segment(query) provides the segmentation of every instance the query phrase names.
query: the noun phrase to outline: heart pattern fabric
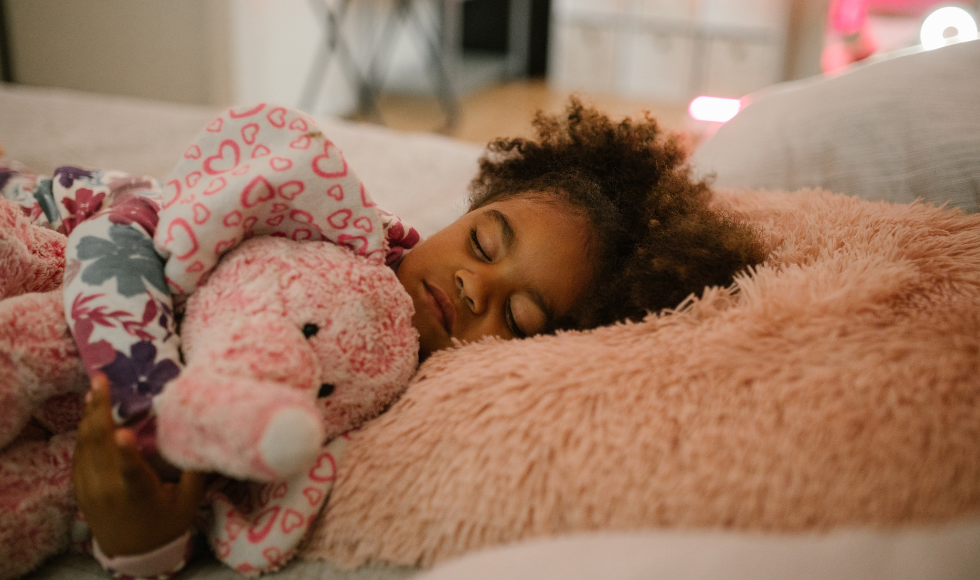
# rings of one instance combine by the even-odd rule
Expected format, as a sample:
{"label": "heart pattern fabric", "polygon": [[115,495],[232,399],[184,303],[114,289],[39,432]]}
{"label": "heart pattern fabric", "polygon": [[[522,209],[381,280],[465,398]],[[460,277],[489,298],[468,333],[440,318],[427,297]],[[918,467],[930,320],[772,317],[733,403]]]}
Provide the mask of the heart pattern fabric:
{"label": "heart pattern fabric", "polygon": [[233,569],[246,576],[277,570],[290,560],[299,543],[319,514],[334,484],[337,464],[350,441],[349,434],[342,434],[324,446],[315,464],[286,481],[264,483],[224,480],[216,484],[208,493],[208,501],[212,507],[206,529],[207,537],[217,557]]}
{"label": "heart pattern fabric", "polygon": [[350,247],[355,253],[380,261],[388,261],[392,251],[384,236],[392,221],[380,213],[339,150],[305,113],[279,106],[260,104],[230,109],[209,124],[184,154],[167,184],[169,194],[160,213],[160,223],[154,241],[157,248],[168,255],[165,273],[168,285],[175,294],[188,294],[200,285],[216,265],[222,254],[242,241],[257,235],[283,236],[295,240],[325,240]]}
{"label": "heart pattern fabric", "polygon": [[[20,167],[0,163],[0,196],[19,206],[32,223],[67,235],[63,296],[68,325],[89,376],[101,373],[109,379],[115,420],[131,428],[144,452],[156,449],[154,399],[181,371],[180,339],[176,322],[180,307],[211,271],[222,254],[255,235],[283,236],[296,240],[331,241],[390,266],[420,240],[417,231],[375,205],[334,144],[324,137],[311,119],[301,112],[269,104],[230,109],[206,126],[195,143],[186,148],[170,179],[162,186],[153,179],[136,177],[117,171],[60,166],[51,177],[33,175]],[[329,451],[304,479],[256,490],[263,509],[254,513],[226,496],[230,511],[223,512],[231,522],[213,543],[217,552],[232,555],[246,553],[234,568],[252,574],[279,566],[289,558],[332,487],[337,450]],[[248,549],[234,547],[234,536],[248,539]],[[167,570],[179,570],[182,560]]]}

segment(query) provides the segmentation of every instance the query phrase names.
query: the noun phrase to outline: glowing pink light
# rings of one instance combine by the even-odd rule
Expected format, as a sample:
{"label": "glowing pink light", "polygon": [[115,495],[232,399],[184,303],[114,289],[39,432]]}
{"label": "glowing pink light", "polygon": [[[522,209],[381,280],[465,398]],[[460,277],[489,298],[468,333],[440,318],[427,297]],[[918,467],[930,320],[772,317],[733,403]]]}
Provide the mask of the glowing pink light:
{"label": "glowing pink light", "polygon": [[700,96],[692,100],[688,109],[689,113],[694,120],[717,122],[722,123],[726,122],[735,116],[741,110],[741,99],[736,99],[704,96]]}

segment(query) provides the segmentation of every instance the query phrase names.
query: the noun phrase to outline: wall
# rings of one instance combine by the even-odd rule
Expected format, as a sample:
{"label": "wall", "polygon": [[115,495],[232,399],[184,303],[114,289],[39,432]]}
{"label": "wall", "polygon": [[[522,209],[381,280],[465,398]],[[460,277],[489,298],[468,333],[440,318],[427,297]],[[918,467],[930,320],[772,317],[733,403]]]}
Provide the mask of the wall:
{"label": "wall", "polygon": [[[52,86],[178,102],[224,106],[234,103],[270,101],[299,107],[317,50],[322,46],[325,13],[306,0],[6,0],[15,81],[29,85]],[[411,34],[410,27],[400,26],[392,36],[395,46],[385,79],[385,88],[430,93],[433,85],[423,66],[430,47]],[[343,34],[362,74],[366,72],[368,60],[377,48],[391,3],[386,1],[354,2],[343,26]],[[351,112],[356,104],[355,86],[336,55],[332,57],[312,108],[313,112],[341,115]],[[415,3],[422,23],[435,31],[439,5],[431,0]],[[325,0],[326,5],[336,5],[336,0]]]}
{"label": "wall", "polygon": [[[295,106],[299,104],[304,83],[313,60],[314,52],[319,45],[322,27],[307,0],[234,0],[229,4],[230,38],[232,61],[231,65],[235,102],[269,101]],[[320,94],[342,95],[342,102],[336,108],[341,110],[350,106],[351,93],[337,74],[331,74],[328,79],[334,86],[329,86]],[[336,67],[336,60],[330,64]]]}
{"label": "wall", "polygon": [[[234,95],[237,102],[273,101],[291,106],[300,106],[317,52],[322,49],[327,12],[306,0],[232,0],[229,5],[230,38]],[[361,74],[366,72],[368,60],[378,42],[385,12],[380,7],[388,8],[388,2],[353,2],[342,26],[342,36]],[[313,112],[340,115],[352,112],[356,105],[355,84],[336,52],[327,63],[326,74],[317,91],[318,96],[310,108]],[[394,68],[406,69],[409,77],[414,79],[419,76],[406,61],[404,47],[400,46],[398,51],[403,57],[392,64]],[[328,0],[319,6],[336,5],[336,0]],[[404,44],[405,40],[400,33],[395,40]]]}
{"label": "wall", "polygon": [[219,16],[226,11],[226,0],[176,0],[154,1],[114,0],[6,0],[14,79],[25,84],[62,87],[187,103],[226,104],[232,99],[230,82],[227,20]]}

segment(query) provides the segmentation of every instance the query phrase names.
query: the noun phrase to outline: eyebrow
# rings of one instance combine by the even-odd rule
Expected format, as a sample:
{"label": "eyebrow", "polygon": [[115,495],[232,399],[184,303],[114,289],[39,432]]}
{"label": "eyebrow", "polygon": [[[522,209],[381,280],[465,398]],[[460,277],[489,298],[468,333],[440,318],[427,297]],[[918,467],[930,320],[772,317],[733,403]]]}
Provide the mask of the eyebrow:
{"label": "eyebrow", "polygon": [[506,250],[510,250],[515,240],[515,234],[507,217],[501,212],[495,209],[488,209],[486,215],[500,227],[502,233],[504,246]]}
{"label": "eyebrow", "polygon": [[[512,248],[516,240],[516,235],[506,215],[495,209],[488,209],[486,215],[500,227],[503,239],[503,243],[505,250],[509,252]],[[553,310],[548,303],[543,295],[537,290],[529,287],[528,292],[531,298],[545,314],[545,333],[549,332],[553,329],[555,322],[555,318]]]}

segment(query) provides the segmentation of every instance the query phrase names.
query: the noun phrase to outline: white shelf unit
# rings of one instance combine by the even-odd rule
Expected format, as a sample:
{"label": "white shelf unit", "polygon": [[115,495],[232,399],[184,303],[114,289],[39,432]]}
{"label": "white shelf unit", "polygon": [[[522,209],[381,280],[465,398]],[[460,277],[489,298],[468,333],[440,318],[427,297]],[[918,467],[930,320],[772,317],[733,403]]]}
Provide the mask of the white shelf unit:
{"label": "white shelf unit", "polygon": [[700,94],[737,98],[782,79],[790,0],[553,0],[549,79],[556,86],[568,89],[629,96],[666,102],[684,102]]}

